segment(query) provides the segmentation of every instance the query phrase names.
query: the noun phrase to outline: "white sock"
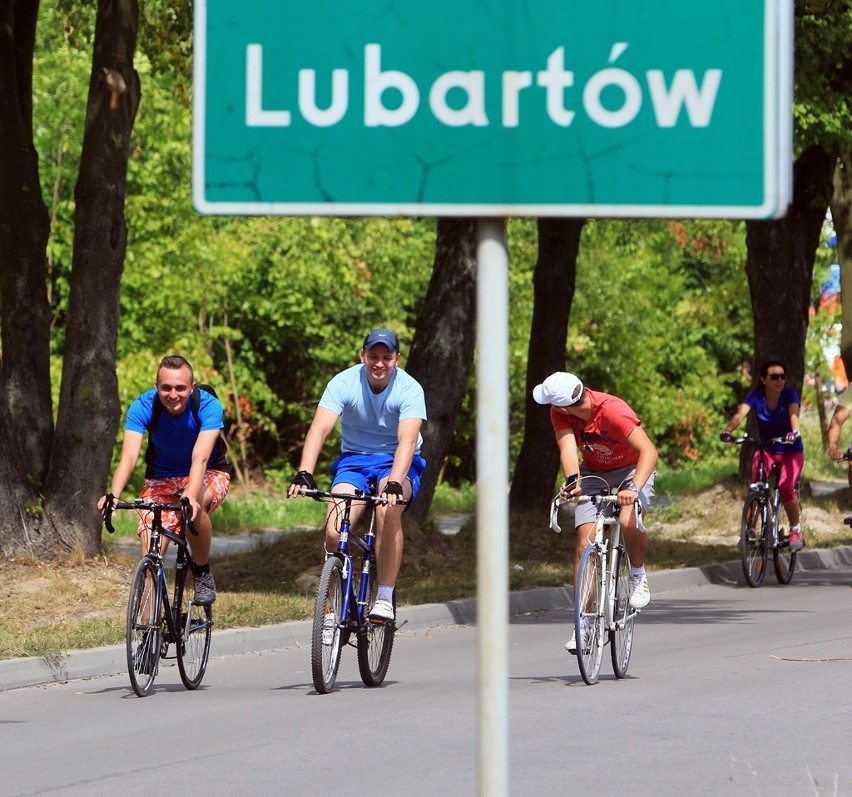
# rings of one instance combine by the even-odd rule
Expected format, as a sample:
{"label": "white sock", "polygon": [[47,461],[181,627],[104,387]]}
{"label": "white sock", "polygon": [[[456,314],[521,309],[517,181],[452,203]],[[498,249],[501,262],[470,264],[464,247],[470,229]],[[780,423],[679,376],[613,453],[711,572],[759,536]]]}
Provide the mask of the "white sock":
{"label": "white sock", "polygon": [[393,601],[393,593],[394,587],[380,584],[377,590],[377,600],[386,600],[392,603]]}
{"label": "white sock", "polygon": [[637,568],[631,565],[630,568],[630,576],[635,577],[641,576],[645,575],[645,567],[643,566]]}

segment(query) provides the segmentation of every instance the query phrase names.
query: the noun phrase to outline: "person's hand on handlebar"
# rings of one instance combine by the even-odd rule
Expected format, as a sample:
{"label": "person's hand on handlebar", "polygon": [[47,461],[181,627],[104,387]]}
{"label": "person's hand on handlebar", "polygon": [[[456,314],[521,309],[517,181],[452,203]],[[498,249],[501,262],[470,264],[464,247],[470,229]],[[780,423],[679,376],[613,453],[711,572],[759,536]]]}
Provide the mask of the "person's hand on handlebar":
{"label": "person's hand on handlebar", "polygon": [[97,505],[99,512],[103,515],[106,504],[109,498],[112,502],[111,509],[115,509],[118,502],[118,497],[113,495],[110,493],[102,496],[98,501]]}
{"label": "person's hand on handlebar", "polygon": [[721,432],[719,436],[720,441],[724,443],[729,443],[733,442],[733,436],[731,432],[726,430]]}
{"label": "person's hand on handlebar", "polygon": [[566,499],[576,495],[580,494],[579,478],[579,474],[575,473],[567,475],[559,491],[559,498]]}
{"label": "person's hand on handlebar", "polygon": [[395,505],[403,499],[403,491],[402,486],[399,482],[393,481],[388,481],[382,489],[380,495],[382,498],[386,499],[389,506]]}
{"label": "person's hand on handlebar", "polygon": [[639,488],[635,485],[633,481],[629,481],[628,483],[622,486],[617,495],[618,503],[619,506],[628,506],[633,504],[638,500]]}
{"label": "person's hand on handlebar", "polygon": [[784,438],[786,443],[793,443],[800,437],[800,433],[796,430],[787,433]]}
{"label": "person's hand on handlebar", "polygon": [[828,458],[835,461],[841,461],[844,457],[844,453],[836,444],[829,444],[828,448],[827,453]]}
{"label": "person's hand on handlebar", "polygon": [[292,497],[297,495],[304,494],[305,490],[318,490],[317,485],[312,473],[305,470],[301,470],[297,474],[289,486],[288,491],[288,497]]}

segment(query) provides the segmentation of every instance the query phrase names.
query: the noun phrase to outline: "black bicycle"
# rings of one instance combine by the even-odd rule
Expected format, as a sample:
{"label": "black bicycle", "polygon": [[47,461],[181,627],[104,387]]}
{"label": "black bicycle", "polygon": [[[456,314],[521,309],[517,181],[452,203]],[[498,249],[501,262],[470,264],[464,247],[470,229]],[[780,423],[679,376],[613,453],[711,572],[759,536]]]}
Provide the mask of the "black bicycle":
{"label": "black bicycle", "polygon": [[[732,443],[740,445],[750,443],[755,445],[759,453],[756,479],[749,484],[749,489],[744,501],[741,526],[740,543],[741,560],[744,577],[749,586],[755,588],[762,584],[767,568],[769,550],[772,551],[775,575],[779,584],[788,584],[792,579],[796,564],[797,552],[790,547],[788,534],[782,523],[783,506],[778,488],[780,464],[775,462],[768,474],[763,453],[766,446],[771,443],[785,443],[785,438],[773,438],[766,440],[756,440],[747,436],[732,439]],[[797,481],[796,490],[798,496],[799,486]]]}
{"label": "black bicycle", "polygon": [[[189,579],[191,556],[186,539],[186,530],[198,535],[190,521],[190,504],[188,498],[182,497],[180,503],[160,503],[138,498],[131,502],[118,502],[113,508],[114,496],[108,493],[104,504],[103,521],[110,534],[114,531],[110,518],[114,509],[151,513],[149,551],[139,561],[131,582],[126,621],[126,648],[128,672],[133,690],[139,698],[148,695],[157,676],[161,659],[176,658],[181,679],[186,689],[195,690],[201,684],[208,663],[213,623],[211,606],[194,604],[194,579]],[[164,558],[166,544],[162,543],[163,538],[177,545],[173,581],[173,598],[169,600],[168,571]],[[179,535],[163,527],[161,514],[165,511],[180,512]],[[167,655],[172,644],[176,647],[172,656]]]}
{"label": "black bicycle", "polygon": [[[336,550],[327,554],[318,585],[312,629],[311,664],[313,683],[318,693],[325,694],[332,690],[336,681],[343,646],[350,644],[354,633],[359,670],[363,683],[369,687],[381,686],[389,668],[397,626],[394,622],[371,622],[368,615],[376,597],[378,582],[374,576],[376,523],[375,507],[387,501],[375,494],[375,484],[369,492],[342,493],[307,489],[303,494],[318,501],[334,502],[340,538]],[[362,537],[352,530],[350,516],[353,503],[365,503],[365,510],[358,523],[367,531]],[[392,604],[396,610],[396,593]]]}

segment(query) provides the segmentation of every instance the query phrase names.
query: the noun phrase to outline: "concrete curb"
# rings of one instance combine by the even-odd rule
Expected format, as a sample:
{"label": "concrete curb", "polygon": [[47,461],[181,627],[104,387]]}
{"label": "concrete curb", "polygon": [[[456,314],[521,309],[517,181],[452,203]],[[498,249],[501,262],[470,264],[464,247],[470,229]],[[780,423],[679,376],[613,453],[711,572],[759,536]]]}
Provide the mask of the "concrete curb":
{"label": "concrete curb", "polygon": [[[0,661],[0,691],[122,673],[126,671],[125,646],[119,645],[63,653],[53,657],[22,658]],[[210,657],[218,657],[298,647],[310,648],[311,621],[297,621],[265,626],[214,631]],[[649,582],[655,595],[714,584],[734,584],[742,582],[741,562],[734,561],[700,567],[649,572]],[[402,607],[398,613],[405,632],[418,632],[442,626],[476,623],[476,598],[466,598],[445,603]],[[572,589],[562,587],[536,589],[509,593],[509,615],[514,616],[532,612],[562,609],[573,606]],[[852,546],[803,551],[798,555],[797,570],[818,571],[852,565]]]}

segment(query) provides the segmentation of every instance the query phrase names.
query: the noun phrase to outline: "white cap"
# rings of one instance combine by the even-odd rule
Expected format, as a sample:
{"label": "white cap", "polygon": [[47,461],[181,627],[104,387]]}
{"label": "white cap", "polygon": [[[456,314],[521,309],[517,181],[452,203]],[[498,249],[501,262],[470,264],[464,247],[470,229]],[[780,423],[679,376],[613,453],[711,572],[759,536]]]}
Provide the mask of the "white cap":
{"label": "white cap", "polygon": [[584,387],[579,378],[568,372],[556,372],[545,379],[543,383],[536,386],[533,390],[533,398],[538,404],[551,405],[563,407],[575,404],[583,397]]}

